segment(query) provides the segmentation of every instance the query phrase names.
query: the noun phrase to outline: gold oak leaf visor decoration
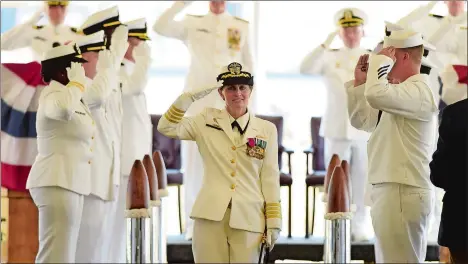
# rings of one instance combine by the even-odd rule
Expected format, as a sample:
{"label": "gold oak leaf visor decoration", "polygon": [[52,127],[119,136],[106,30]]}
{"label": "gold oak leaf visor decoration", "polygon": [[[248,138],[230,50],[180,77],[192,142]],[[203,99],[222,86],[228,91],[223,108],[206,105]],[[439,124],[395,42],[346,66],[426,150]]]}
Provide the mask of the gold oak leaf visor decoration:
{"label": "gold oak leaf visor decoration", "polygon": [[228,71],[220,74],[217,78],[217,81],[223,81],[223,85],[237,85],[241,84],[253,86],[254,84],[254,80],[252,75],[248,72],[242,71],[242,65],[239,63],[235,62],[228,64],[227,69]]}

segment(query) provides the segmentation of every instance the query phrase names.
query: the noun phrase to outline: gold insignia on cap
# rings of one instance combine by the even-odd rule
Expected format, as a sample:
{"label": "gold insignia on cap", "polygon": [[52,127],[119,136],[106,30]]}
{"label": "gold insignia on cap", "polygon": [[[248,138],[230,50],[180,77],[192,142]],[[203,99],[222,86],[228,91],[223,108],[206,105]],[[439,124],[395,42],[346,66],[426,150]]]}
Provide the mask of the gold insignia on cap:
{"label": "gold insignia on cap", "polygon": [[241,72],[242,67],[240,63],[235,62],[228,65],[228,70],[231,74],[235,75],[239,75]]}
{"label": "gold insignia on cap", "polygon": [[348,20],[352,19],[353,15],[353,14],[352,10],[345,10],[344,13],[344,19],[347,20]]}

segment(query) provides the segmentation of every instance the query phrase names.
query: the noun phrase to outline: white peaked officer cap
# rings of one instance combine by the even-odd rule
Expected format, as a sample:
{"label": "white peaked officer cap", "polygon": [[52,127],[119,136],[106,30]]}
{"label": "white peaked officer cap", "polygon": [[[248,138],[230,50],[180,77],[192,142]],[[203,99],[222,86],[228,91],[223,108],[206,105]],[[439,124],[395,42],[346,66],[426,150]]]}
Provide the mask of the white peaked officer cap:
{"label": "white peaked officer cap", "polygon": [[389,36],[385,36],[384,41],[383,48],[392,46],[396,48],[409,48],[418,46],[423,45],[425,49],[434,51],[435,47],[428,42],[423,39],[422,34],[415,31],[411,29],[404,29],[400,30],[391,31],[391,33]]}
{"label": "white peaked officer cap", "polygon": [[147,22],[145,18],[141,18],[139,19],[133,20],[125,23],[128,29],[128,36],[130,37],[134,37],[138,38],[142,40],[150,40],[147,33]]}
{"label": "white peaked officer cap", "polygon": [[76,43],[82,53],[88,52],[91,51],[100,51],[105,49],[106,41],[105,35],[103,30],[102,30],[95,33],[88,35],[78,37],[76,41]]}
{"label": "white peaked officer cap", "polygon": [[[58,46],[48,50],[45,54],[45,56],[42,62],[47,61],[49,61],[57,59],[68,58],[73,61],[81,62],[86,62],[86,60],[82,59],[82,56],[80,51],[76,44],[71,44],[69,45],[64,45]],[[79,58],[77,59],[74,58]]]}
{"label": "white peaked officer cap", "polygon": [[335,24],[339,27],[352,27],[357,26],[366,25],[368,20],[367,16],[362,10],[355,8],[343,8],[336,13],[334,17]]}
{"label": "white peaked officer cap", "polygon": [[118,5],[110,8],[97,12],[88,17],[88,18],[83,24],[79,31],[85,35],[89,35],[108,28],[115,27],[121,24],[119,18],[119,14]]}

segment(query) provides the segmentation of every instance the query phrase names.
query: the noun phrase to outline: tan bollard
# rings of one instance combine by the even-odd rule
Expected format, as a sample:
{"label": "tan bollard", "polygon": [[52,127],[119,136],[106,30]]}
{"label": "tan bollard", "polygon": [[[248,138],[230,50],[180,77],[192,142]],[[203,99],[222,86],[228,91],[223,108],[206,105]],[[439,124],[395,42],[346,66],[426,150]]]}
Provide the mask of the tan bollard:
{"label": "tan bollard", "polygon": [[342,160],[341,163],[341,168],[343,169],[346,180],[347,187],[350,200],[350,209],[353,213],[354,206],[352,200],[352,188],[349,164],[346,160]]}
{"label": "tan bollard", "polygon": [[158,150],[153,153],[153,160],[156,170],[158,180],[158,184],[159,192],[158,190],[159,197],[161,202],[159,207],[157,207],[158,211],[159,223],[158,222],[159,230],[159,239],[158,244],[159,246],[157,259],[159,260],[159,263],[167,263],[167,245],[166,232],[167,216],[165,212],[165,201],[164,197],[168,197],[167,182],[167,176],[165,163],[161,152]]}
{"label": "tan bollard", "polygon": [[350,222],[352,216],[350,208],[350,199],[348,178],[341,166],[336,166],[332,174],[329,184],[327,211],[325,215],[326,223],[326,233],[324,249],[324,263],[350,263],[351,259]]}
{"label": "tan bollard", "polygon": [[130,225],[130,230],[128,235],[127,233],[127,263],[147,263],[149,260],[148,250],[146,244],[145,227],[148,223],[150,215],[149,209],[150,197],[148,178],[147,174],[142,162],[139,160],[135,160],[130,173],[127,192],[126,212],[127,226]]}
{"label": "tan bollard", "polygon": [[148,179],[149,184],[150,196],[150,210],[151,216],[149,229],[150,231],[150,238],[149,236],[150,244],[150,263],[160,263],[158,258],[159,254],[160,229],[159,212],[158,206],[159,207],[161,203],[159,196],[158,179],[155,166],[152,157],[148,154],[143,157],[143,164],[145,168]]}

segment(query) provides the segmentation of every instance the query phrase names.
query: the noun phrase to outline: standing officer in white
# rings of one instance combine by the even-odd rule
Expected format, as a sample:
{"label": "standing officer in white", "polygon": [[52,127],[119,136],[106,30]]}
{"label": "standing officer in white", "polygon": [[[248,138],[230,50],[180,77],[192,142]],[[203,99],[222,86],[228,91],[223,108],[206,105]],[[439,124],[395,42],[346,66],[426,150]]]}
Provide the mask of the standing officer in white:
{"label": "standing officer in white", "polygon": [[[193,1],[177,1],[157,19],[153,27],[154,31],[161,35],[181,40],[188,48],[191,58],[189,72],[186,78],[184,92],[190,92],[201,87],[206,87],[212,83],[212,78],[218,74],[228,64],[233,61],[239,61],[247,71],[254,71],[253,58],[250,43],[249,22],[231,15],[225,11],[225,1],[210,1],[210,11],[205,15],[200,16],[188,15],[181,21],[174,21],[176,15],[190,5]],[[185,209],[187,217],[186,222],[186,235],[189,240],[192,235],[192,220],[188,218],[197,194],[200,189],[203,172],[202,160],[196,144],[192,142],[183,142],[182,148],[183,154],[182,160],[184,169]],[[214,91],[201,100],[194,103],[188,111],[187,115],[197,115],[206,107],[223,108],[224,103]],[[251,106],[249,111],[256,111]],[[252,106],[256,104],[251,101]]]}
{"label": "standing officer in white", "polygon": [[[325,79],[327,90],[327,105],[321,124],[320,133],[325,139],[325,161],[327,165],[333,154],[338,154],[340,158],[349,162],[353,193],[353,202],[356,206],[356,211],[352,221],[351,233],[354,241],[368,241],[371,237],[369,208],[365,206],[365,194],[367,179],[367,141],[370,133],[358,130],[350,125],[347,107],[347,96],[343,84],[352,78],[355,64],[361,54],[368,54],[369,51],[360,47],[360,41],[364,34],[363,26],[367,23],[367,17],[363,11],[355,8],[345,8],[336,13],[334,20],[337,25],[338,30],[330,34],[325,42],[316,48],[303,59],[300,69],[302,74],[322,75]],[[332,50],[328,48],[338,33],[346,47],[336,50]]]}
{"label": "standing officer in white", "polygon": [[421,63],[424,47],[433,51],[433,47],[423,40],[422,35],[411,30],[392,31],[390,37],[385,37],[383,49],[377,55],[372,55],[368,63],[369,54],[361,56],[355,70],[355,80],[346,83],[351,124],[355,127],[372,133],[368,143],[369,167],[369,182],[373,185],[371,193],[372,204],[371,215],[376,238],[375,249],[377,263],[422,263],[425,259],[427,247],[427,227],[434,203],[433,186],[429,178],[429,164],[433,149],[436,121],[435,117],[438,111],[433,94],[429,86],[429,76],[420,73]]}
{"label": "standing officer in white", "polygon": [[[112,203],[117,193],[117,188],[113,181],[114,142],[110,136],[110,127],[107,119],[108,115],[108,101],[113,89],[117,89],[118,78],[117,73],[117,67],[113,52],[105,49],[106,40],[103,30],[78,38],[77,44],[84,59],[92,58],[97,64],[92,65],[84,64],[84,68],[94,66],[94,71],[87,71],[87,82],[89,87],[84,96],[83,100],[89,107],[97,128],[97,132],[94,139],[93,151],[95,160],[91,166],[91,194],[85,198],[84,203],[83,215],[78,242],[76,261],[83,263],[96,263],[109,262],[107,251],[110,244],[108,225]],[[121,41],[126,41],[127,30],[123,27],[116,30],[120,33]],[[118,37],[119,33],[115,32],[114,36]],[[114,39],[114,44],[118,42]]]}
{"label": "standing officer in white", "polygon": [[53,48],[45,53],[45,59],[41,62],[44,81],[50,84],[41,93],[37,114],[37,136],[38,154],[30,172],[26,185],[39,211],[39,248],[36,258],[36,263],[76,263],[75,255],[82,217],[85,197],[91,193],[91,165],[93,161],[93,141],[96,131],[95,123],[87,106],[82,100],[86,87],[85,69],[79,64],[85,62],[79,53],[78,47],[70,45]]}
{"label": "standing officer in white", "polygon": [[[44,1],[44,6],[38,11],[25,23],[18,25],[1,35],[1,50],[13,50],[26,47],[31,47],[34,52],[35,59],[40,61],[48,50],[59,44],[63,44],[71,40],[75,40],[78,35],[77,33],[77,29],[63,24],[65,19],[69,1]],[[41,18],[44,10],[47,14],[50,24],[46,25],[36,25]]]}
{"label": "standing officer in white", "polygon": [[[277,133],[275,125],[270,122],[257,118],[246,108],[253,88],[253,78],[250,73],[243,71],[239,63],[233,62],[227,67],[227,71],[217,76],[218,84],[204,90],[180,95],[161,119],[158,125],[158,130],[165,135],[176,139],[196,141],[201,153],[205,170],[202,187],[195,202],[191,215],[194,220],[193,243],[192,245],[195,263],[257,263],[259,258],[261,238],[266,229],[267,242],[272,250],[281,229],[281,213],[279,183]],[[193,102],[202,98],[216,89],[226,105],[224,110],[208,107],[195,117],[184,117],[185,113]]]}

